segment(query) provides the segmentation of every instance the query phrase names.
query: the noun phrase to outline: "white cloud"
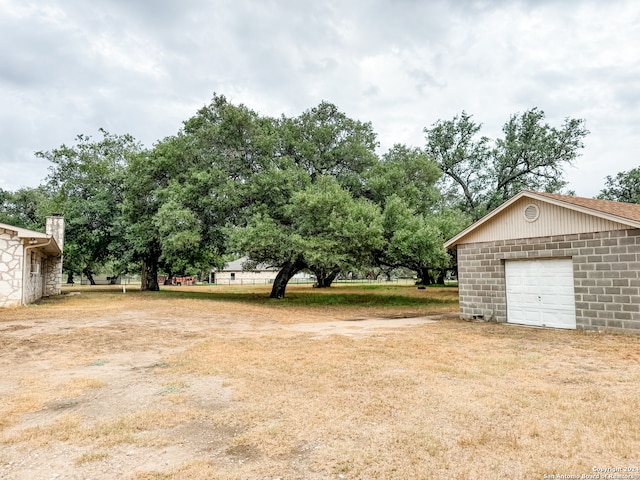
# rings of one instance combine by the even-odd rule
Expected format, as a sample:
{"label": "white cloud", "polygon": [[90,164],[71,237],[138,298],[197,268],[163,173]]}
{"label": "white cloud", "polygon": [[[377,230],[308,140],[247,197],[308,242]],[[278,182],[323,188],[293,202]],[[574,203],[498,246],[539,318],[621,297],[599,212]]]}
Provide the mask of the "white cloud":
{"label": "white cloud", "polygon": [[465,110],[484,125],[484,135],[496,136],[509,116],[535,106],[544,110],[550,123],[559,127],[566,117],[584,118],[591,132],[582,157],[568,175],[577,194],[593,197],[604,184],[604,176],[638,166],[640,99],[640,6],[631,0],[606,2],[492,1],[369,1],[337,2],[195,0],[154,2],[55,0],[33,3],[14,0],[0,0],[0,105],[0,188],[11,189],[24,185],[36,186],[46,174],[47,165],[33,157],[33,152],[71,143],[78,133],[95,134],[101,126],[114,133],[129,133],[147,145],[176,132],[182,123],[217,92],[267,115],[296,115],[326,99],[354,118],[372,122],[384,149],[397,142],[423,145],[423,128]]}

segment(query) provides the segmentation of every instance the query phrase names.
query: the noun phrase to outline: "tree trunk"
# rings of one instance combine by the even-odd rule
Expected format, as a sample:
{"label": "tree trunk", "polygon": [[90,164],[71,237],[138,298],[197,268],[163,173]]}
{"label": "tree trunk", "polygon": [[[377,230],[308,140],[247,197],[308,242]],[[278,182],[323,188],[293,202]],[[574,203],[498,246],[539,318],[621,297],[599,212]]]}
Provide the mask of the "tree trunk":
{"label": "tree trunk", "polygon": [[84,270],[83,271],[84,275],[85,275],[92,286],[96,285],[93,275],[91,271],[87,269],[86,269]]}
{"label": "tree trunk", "polygon": [[67,284],[72,284],[74,283],[73,276],[73,272],[68,272],[67,277]]}
{"label": "tree trunk", "polygon": [[437,278],[436,283],[444,285],[445,283],[446,271],[448,270],[444,269],[439,269],[437,272]]}
{"label": "tree trunk", "polygon": [[336,267],[328,272],[324,270],[312,270],[317,279],[314,288],[329,288],[337,276],[340,272],[340,268]]}
{"label": "tree trunk", "polygon": [[387,282],[391,282],[392,278],[391,275],[394,269],[393,267],[389,267],[387,268],[381,268],[381,272],[385,275],[386,279]]}
{"label": "tree trunk", "polygon": [[160,290],[158,282],[157,273],[158,270],[157,259],[147,259],[142,262],[141,287],[141,291],[158,291]]}
{"label": "tree trunk", "polygon": [[287,285],[290,279],[299,271],[307,266],[299,259],[294,262],[286,262],[278,273],[275,279],[270,296],[270,298],[279,299],[284,298]]}
{"label": "tree trunk", "polygon": [[417,271],[419,280],[419,284],[424,285],[428,285],[432,284],[432,281],[429,270],[428,268],[421,268]]}

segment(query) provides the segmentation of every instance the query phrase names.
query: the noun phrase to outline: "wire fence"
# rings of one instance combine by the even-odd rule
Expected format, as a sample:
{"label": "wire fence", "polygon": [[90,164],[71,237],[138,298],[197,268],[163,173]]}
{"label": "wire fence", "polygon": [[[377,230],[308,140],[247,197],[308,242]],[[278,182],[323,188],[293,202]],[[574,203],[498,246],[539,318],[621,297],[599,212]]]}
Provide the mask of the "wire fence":
{"label": "wire fence", "polygon": [[[206,278],[193,284],[194,285],[246,286],[272,285],[274,282],[274,278],[238,278],[234,279],[226,278],[219,279],[215,278],[212,282],[208,282]],[[332,285],[364,284],[413,285],[416,283],[416,279],[410,278],[394,278],[389,280],[382,278],[371,279],[367,278],[361,279],[342,279],[334,280]],[[140,283],[140,279],[136,277],[119,277],[116,282],[97,279],[96,285],[119,285],[124,284],[128,285]],[[315,278],[292,278],[287,284],[312,285],[316,283]],[[82,285],[90,285],[85,277],[81,277],[78,282]]]}
{"label": "wire fence", "polygon": [[[381,279],[352,279],[336,280],[332,283],[333,285],[344,284],[400,284],[411,285],[415,284],[416,279],[403,279],[396,278],[391,280]],[[217,285],[264,285],[273,284],[274,279],[261,279],[251,278],[241,279],[216,279],[210,284]],[[316,279],[299,279],[293,278],[287,284],[312,284],[316,283]]]}

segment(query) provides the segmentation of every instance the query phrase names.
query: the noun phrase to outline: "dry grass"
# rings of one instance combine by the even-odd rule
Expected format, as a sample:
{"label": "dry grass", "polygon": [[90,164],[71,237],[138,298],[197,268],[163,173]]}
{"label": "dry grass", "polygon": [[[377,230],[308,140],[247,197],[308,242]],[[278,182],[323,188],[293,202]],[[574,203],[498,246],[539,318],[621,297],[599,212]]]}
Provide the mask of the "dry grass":
{"label": "dry grass", "polygon": [[15,391],[8,395],[3,395],[0,401],[0,431],[15,423],[21,414],[38,411],[47,408],[47,403],[53,401],[62,391],[67,396],[72,398],[84,394],[87,390],[101,388],[106,385],[103,381],[91,378],[75,378],[64,384],[57,383],[38,375],[29,375],[21,379]]}
{"label": "dry grass", "polygon": [[241,421],[247,430],[233,441],[258,451],[250,472],[257,477],[288,467],[294,451],[305,449],[307,467],[327,475],[344,474],[351,478],[416,478],[452,474],[457,478],[485,478],[488,472],[511,478],[534,478],[546,473],[589,472],[594,464],[624,464],[638,460],[640,423],[638,386],[640,375],[637,337],[603,336],[454,322],[444,322],[401,333],[361,339],[339,337],[311,340],[307,337],[239,339],[234,341],[210,339],[173,359],[186,370],[232,378],[237,406],[220,414],[226,423]]}
{"label": "dry grass", "polygon": [[[344,287],[325,292],[300,286],[290,291],[290,302],[266,302],[264,286],[244,290],[187,288],[159,295],[83,289],[80,296],[62,298],[38,306],[4,311],[0,327],[0,368],[6,383],[0,383],[0,445],[13,450],[0,456],[0,468],[21,450],[41,449],[43,455],[64,445],[75,449],[74,474],[102,478],[167,479],[360,478],[542,478],[544,474],[588,474],[594,466],[620,467],[640,464],[640,336],[598,334],[443,320],[436,323],[358,332],[358,318],[451,315],[455,289],[378,288]],[[344,319],[345,328],[334,334],[295,331],[287,327],[297,323],[327,322]],[[155,464],[127,462],[122,447],[159,460]],[[47,406],[60,404],[62,397],[85,408],[65,408],[45,415]],[[390,307],[371,296],[409,296]],[[91,404],[111,400],[111,410],[98,414]],[[137,403],[117,404],[138,388]],[[338,296],[324,303],[306,298],[310,295]],[[130,465],[124,471],[106,470],[118,462]],[[121,366],[141,356],[145,359],[126,369]],[[21,357],[28,372],[14,369]],[[241,302],[241,292],[247,292],[247,302]],[[356,295],[353,302],[339,296]]]}

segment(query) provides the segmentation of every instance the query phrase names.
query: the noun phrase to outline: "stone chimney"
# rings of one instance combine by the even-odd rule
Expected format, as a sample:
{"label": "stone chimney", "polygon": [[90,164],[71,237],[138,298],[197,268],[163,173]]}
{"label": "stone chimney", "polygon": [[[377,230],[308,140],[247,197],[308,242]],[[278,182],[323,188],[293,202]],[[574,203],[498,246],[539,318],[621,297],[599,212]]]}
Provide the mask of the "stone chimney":
{"label": "stone chimney", "polygon": [[[62,254],[58,257],[47,260],[45,287],[45,295],[57,295],[61,293],[62,277],[62,271],[63,259]],[[53,237],[62,253],[64,246],[64,218],[61,216],[54,215],[46,218],[46,227],[45,232]]]}
{"label": "stone chimney", "polygon": [[64,237],[64,217],[55,215],[46,218],[46,234],[52,235],[59,247],[61,251],[63,251]]}

